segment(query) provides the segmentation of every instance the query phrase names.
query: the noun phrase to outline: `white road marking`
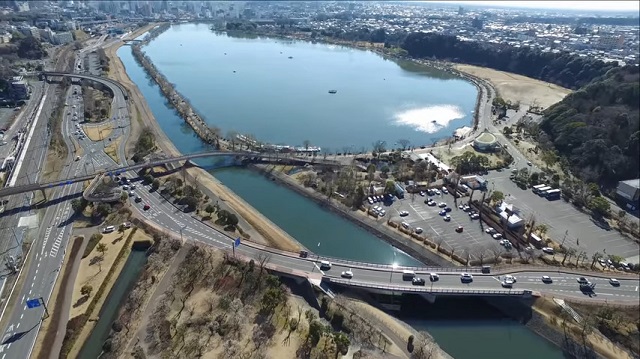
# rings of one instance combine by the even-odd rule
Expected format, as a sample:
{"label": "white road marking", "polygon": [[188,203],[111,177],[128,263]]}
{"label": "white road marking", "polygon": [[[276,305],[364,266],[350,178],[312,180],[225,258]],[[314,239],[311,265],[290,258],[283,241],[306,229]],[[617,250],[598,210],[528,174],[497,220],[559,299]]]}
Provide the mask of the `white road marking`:
{"label": "white road marking", "polygon": [[639,288],[637,285],[635,288],[636,293],[637,292]]}
{"label": "white road marking", "polygon": [[20,317],[20,319],[23,319],[24,315],[24,313],[22,313]]}

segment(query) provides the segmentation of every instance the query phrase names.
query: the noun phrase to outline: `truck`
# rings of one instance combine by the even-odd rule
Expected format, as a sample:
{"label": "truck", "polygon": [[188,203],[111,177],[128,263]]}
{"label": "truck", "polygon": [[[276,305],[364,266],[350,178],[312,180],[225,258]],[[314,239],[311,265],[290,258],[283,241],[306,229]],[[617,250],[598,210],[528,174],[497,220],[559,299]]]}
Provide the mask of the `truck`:
{"label": "truck", "polygon": [[400,198],[400,199],[404,198],[404,195],[405,191],[403,187],[396,182],[394,185],[395,189],[395,193],[396,197]]}

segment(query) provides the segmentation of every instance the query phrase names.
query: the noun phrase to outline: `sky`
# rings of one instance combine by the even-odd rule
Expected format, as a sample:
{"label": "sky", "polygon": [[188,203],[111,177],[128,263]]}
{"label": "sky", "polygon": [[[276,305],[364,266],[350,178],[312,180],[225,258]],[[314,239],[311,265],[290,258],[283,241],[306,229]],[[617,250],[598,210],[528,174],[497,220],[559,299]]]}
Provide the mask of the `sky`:
{"label": "sky", "polygon": [[615,11],[640,11],[640,2],[636,1],[484,1],[481,0],[477,1],[455,1],[456,4],[465,5],[463,4],[503,7],[521,7],[543,9],[557,9],[580,10],[592,10]]}

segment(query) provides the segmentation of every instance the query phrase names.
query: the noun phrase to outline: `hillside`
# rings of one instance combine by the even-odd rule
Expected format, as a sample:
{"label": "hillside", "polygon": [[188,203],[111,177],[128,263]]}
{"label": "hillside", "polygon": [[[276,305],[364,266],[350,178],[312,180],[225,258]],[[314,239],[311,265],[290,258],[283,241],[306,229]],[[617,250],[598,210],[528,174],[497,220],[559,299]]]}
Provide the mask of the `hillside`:
{"label": "hillside", "polygon": [[640,77],[638,67],[628,66],[623,68],[612,69],[586,86],[568,96],[545,111],[545,117],[540,127],[546,135],[539,139],[542,145],[552,145],[557,151],[559,156],[564,159],[574,174],[586,182],[593,182],[613,187],[618,181],[638,177],[640,125],[639,121]]}

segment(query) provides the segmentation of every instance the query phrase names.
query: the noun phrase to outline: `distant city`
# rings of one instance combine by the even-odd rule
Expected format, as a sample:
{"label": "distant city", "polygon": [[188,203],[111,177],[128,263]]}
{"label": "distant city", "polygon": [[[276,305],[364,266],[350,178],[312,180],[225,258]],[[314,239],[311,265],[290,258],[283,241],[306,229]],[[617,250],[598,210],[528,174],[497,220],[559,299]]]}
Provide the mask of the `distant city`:
{"label": "distant city", "polygon": [[[64,44],[74,40],[72,31],[79,29],[92,33],[121,33],[123,24],[142,21],[218,21],[241,20],[251,22],[265,28],[286,26],[289,30],[342,32],[383,30],[390,36],[414,32],[428,32],[458,36],[461,40],[503,44],[515,47],[530,47],[545,52],[563,52],[604,61],[618,61],[620,65],[638,63],[639,40],[638,31],[639,21],[637,17],[606,13],[596,16],[591,12],[550,10],[500,9],[468,5],[460,6],[453,3],[389,2],[273,2],[263,1],[253,2],[233,1],[227,2],[205,1],[0,1],[0,12],[7,21],[0,22],[0,44],[10,42],[14,32],[30,35],[53,44]],[[34,22],[18,21],[21,14],[30,15]]]}

